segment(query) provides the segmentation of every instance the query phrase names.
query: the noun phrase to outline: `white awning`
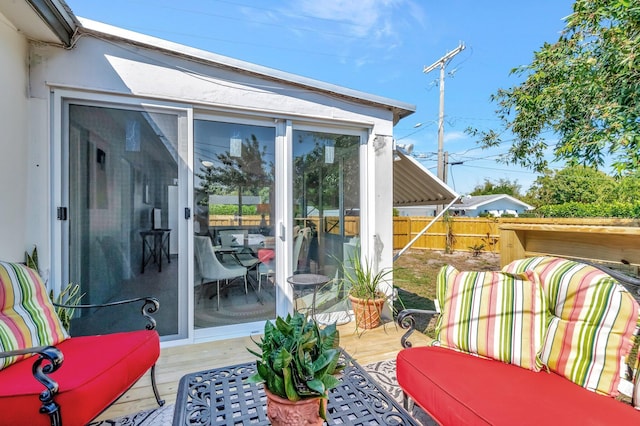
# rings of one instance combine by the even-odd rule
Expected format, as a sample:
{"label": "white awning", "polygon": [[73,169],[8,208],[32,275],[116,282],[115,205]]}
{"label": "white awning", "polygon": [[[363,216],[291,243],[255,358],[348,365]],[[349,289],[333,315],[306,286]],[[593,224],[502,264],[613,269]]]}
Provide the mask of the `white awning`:
{"label": "white awning", "polygon": [[412,157],[406,155],[398,150],[394,154],[397,156],[393,164],[394,182],[393,207],[428,205],[449,204],[459,197],[457,193],[429,171],[425,167]]}

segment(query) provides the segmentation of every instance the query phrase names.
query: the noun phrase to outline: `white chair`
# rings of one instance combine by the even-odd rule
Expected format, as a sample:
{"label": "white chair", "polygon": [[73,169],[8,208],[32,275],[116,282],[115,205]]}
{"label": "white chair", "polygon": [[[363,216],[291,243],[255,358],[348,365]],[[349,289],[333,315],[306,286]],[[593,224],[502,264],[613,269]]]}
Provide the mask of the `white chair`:
{"label": "white chair", "polygon": [[[298,232],[295,236],[293,252],[293,269],[294,273],[307,272],[307,262],[309,239],[311,229],[307,227],[300,230]],[[300,266],[304,267],[301,270]]]}
{"label": "white chair", "polygon": [[275,265],[273,260],[269,261],[260,263],[258,267],[258,291],[261,292],[261,283],[264,276],[267,279],[275,275]]}
{"label": "white chair", "polygon": [[211,240],[208,236],[194,236],[194,241],[196,258],[201,276],[201,293],[202,291],[202,285],[206,282],[217,281],[217,308],[219,311],[220,303],[220,280],[225,280],[226,284],[232,279],[242,277],[244,280],[245,294],[248,294],[247,281],[247,268],[239,265],[235,265],[227,266],[222,264],[218,259],[215,254]]}
{"label": "white chair", "polygon": [[223,230],[218,232],[219,237],[221,246],[226,249],[244,246],[245,240],[248,234],[248,230],[237,229],[232,230]]}

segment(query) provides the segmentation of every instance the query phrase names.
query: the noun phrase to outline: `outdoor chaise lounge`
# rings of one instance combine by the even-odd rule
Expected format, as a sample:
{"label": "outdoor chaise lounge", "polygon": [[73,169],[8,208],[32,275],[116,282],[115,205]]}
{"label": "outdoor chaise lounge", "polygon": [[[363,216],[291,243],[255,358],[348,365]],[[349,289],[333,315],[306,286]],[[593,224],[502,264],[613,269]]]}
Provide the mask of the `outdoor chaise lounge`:
{"label": "outdoor chaise lounge", "polygon": [[[407,339],[413,330],[416,315],[424,313],[432,315],[435,311],[406,310],[399,314],[398,323],[409,330],[402,339],[404,348],[397,356],[397,378],[407,402],[409,397],[442,425],[640,425],[640,413],[633,405],[638,406],[637,366],[637,355],[632,355],[632,370],[626,372],[621,361],[629,356],[640,309],[632,294],[608,274],[593,266],[554,257],[534,257],[516,261],[504,267],[502,272],[460,272],[449,266],[443,268],[438,275],[437,294],[441,313],[436,326],[436,345],[413,348]],[[619,400],[619,388],[634,399],[632,404]]]}
{"label": "outdoor chaise lounge", "polygon": [[151,298],[140,298],[90,307],[119,305],[125,303],[138,302],[148,323],[145,330],[93,336],[70,337],[57,316],[53,305],[37,272],[21,264],[0,262],[0,425],[85,425],[95,418],[123,394],[150,369],[153,390],[160,406],[164,403],[160,398],[155,383],[155,363],[159,356],[159,337],[155,329],[155,322],[149,314],[158,310],[158,300]]}

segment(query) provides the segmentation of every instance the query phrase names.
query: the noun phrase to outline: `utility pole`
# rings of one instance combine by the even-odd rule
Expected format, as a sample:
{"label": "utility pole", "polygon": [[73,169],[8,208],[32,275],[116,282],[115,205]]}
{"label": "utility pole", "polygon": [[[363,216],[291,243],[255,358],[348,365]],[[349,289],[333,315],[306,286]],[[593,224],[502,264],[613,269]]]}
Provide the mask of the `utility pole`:
{"label": "utility pole", "polygon": [[445,165],[443,150],[444,130],[444,92],[445,66],[453,57],[462,51],[465,47],[463,42],[460,42],[459,46],[452,51],[447,53],[441,58],[428,67],[424,67],[423,72],[426,74],[439,67],[440,69],[440,95],[439,116],[438,139],[437,175],[439,179],[446,183],[446,177],[444,169]]}

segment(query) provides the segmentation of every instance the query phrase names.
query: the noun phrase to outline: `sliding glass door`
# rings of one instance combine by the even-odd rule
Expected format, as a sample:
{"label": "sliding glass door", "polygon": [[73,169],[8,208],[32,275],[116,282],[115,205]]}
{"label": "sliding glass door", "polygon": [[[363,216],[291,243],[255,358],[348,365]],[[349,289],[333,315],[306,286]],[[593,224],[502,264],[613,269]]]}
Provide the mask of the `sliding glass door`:
{"label": "sliding glass door", "polygon": [[[159,333],[164,336],[186,334],[185,308],[177,302],[184,296],[179,287],[179,275],[186,270],[179,268],[179,251],[180,243],[178,202],[181,160],[185,155],[179,151],[179,140],[186,141],[186,134],[179,131],[180,114],[173,112],[163,112],[120,106],[91,105],[69,102],[67,106],[68,166],[66,178],[68,194],[68,275],[70,282],[81,284],[82,302],[93,304],[144,296],[155,296],[160,302],[160,309],[156,315]],[[96,309],[86,312],[74,320],[71,331],[73,335],[102,333],[141,328],[139,308]]]}
{"label": "sliding glass door", "polygon": [[[316,301],[316,312],[324,312],[317,319],[325,318],[329,322],[341,319],[339,314],[348,311],[342,277],[342,265],[354,257],[355,250],[359,250],[360,222],[360,154],[361,135],[355,135],[304,130],[294,130],[293,135],[293,192],[294,232],[293,273],[315,273],[325,275],[332,280],[320,292]],[[311,301],[303,299],[296,304],[307,304]]]}
{"label": "sliding glass door", "polygon": [[271,126],[198,119],[194,124],[194,270],[194,324],[196,329],[234,325],[272,319],[276,317],[276,294],[275,269],[276,261],[275,238],[275,128]]}

